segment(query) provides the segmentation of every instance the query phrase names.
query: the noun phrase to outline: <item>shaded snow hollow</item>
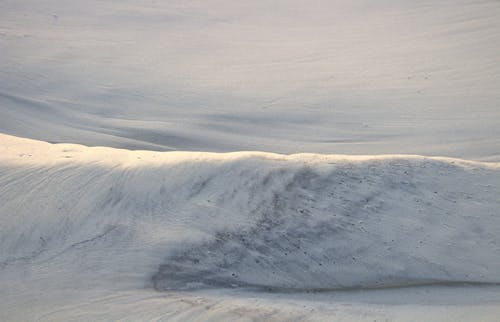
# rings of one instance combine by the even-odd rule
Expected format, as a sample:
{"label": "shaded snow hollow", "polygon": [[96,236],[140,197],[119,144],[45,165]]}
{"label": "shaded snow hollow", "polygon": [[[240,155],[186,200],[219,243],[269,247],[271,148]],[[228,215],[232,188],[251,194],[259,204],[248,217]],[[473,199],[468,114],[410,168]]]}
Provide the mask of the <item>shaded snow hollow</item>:
{"label": "shaded snow hollow", "polygon": [[50,268],[56,264],[59,281],[81,279],[85,286],[102,283],[135,284],[162,290],[250,287],[267,290],[300,291],[382,287],[440,283],[500,283],[500,164],[471,162],[456,159],[403,156],[282,155],[253,152],[221,154],[210,153],[131,151],[63,144],[52,144],[0,135],[0,270],[7,272],[22,268],[27,270],[26,279],[53,273]]}

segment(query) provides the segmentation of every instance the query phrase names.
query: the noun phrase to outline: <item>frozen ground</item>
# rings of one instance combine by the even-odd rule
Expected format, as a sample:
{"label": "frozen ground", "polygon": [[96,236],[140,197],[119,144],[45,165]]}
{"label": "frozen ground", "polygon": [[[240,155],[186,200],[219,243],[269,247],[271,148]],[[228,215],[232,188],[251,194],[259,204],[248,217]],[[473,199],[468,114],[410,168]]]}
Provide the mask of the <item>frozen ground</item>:
{"label": "frozen ground", "polygon": [[498,321],[500,310],[500,2],[455,0],[215,1],[120,1],[2,0],[0,4],[0,321],[133,320],[332,320]]}

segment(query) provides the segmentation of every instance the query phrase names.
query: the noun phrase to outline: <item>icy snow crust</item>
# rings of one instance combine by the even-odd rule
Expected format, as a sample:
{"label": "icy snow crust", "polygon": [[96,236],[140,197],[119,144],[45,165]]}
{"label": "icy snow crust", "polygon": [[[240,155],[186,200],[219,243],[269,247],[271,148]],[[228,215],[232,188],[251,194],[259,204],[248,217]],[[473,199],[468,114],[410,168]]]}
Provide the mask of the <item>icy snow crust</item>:
{"label": "icy snow crust", "polygon": [[[0,135],[0,279],[7,318],[23,316],[8,310],[12,301],[18,305],[38,292],[45,292],[52,299],[69,289],[80,292],[72,299],[85,298],[86,292],[122,292],[137,289],[136,295],[143,299],[143,289],[162,291],[175,297],[178,291],[201,292],[218,289],[289,293],[436,284],[494,287],[500,280],[500,164],[463,161],[458,159],[403,156],[284,155],[253,152],[219,154],[211,153],[133,151],[65,144],[52,144]],[[51,306],[41,299],[33,301],[45,303],[40,310],[51,310]],[[198,312],[198,318],[211,311],[208,307]],[[76,311],[69,309],[61,318],[70,316]],[[209,303],[214,294],[203,296]],[[71,296],[52,305],[57,307]],[[481,304],[498,298],[494,296]]]}

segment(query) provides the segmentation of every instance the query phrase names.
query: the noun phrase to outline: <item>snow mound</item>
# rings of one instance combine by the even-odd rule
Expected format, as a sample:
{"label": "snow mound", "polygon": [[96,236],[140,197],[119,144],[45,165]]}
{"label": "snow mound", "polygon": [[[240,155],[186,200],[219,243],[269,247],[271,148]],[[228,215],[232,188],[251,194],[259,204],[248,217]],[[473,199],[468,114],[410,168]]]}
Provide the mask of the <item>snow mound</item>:
{"label": "snow mound", "polygon": [[57,266],[58,278],[64,284],[65,277],[74,284],[75,278],[85,280],[86,288],[93,283],[129,282],[162,290],[251,287],[267,290],[295,291],[382,287],[435,283],[500,283],[500,164],[472,162],[455,159],[402,156],[280,155],[255,152],[216,154],[209,153],[132,151],[61,144],[56,145],[1,135],[0,141],[0,269],[7,272],[24,266],[28,279],[47,273]]}

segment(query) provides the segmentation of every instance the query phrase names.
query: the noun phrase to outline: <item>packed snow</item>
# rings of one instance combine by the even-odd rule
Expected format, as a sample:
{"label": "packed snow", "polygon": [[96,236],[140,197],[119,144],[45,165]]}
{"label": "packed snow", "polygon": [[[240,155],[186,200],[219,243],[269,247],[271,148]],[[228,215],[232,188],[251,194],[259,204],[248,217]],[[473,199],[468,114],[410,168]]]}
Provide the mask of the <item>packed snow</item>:
{"label": "packed snow", "polygon": [[173,1],[99,0],[73,1],[3,0],[0,5],[0,321],[194,320],[219,321],[251,320],[458,321],[499,321],[500,304],[500,2],[495,0],[380,0]]}

